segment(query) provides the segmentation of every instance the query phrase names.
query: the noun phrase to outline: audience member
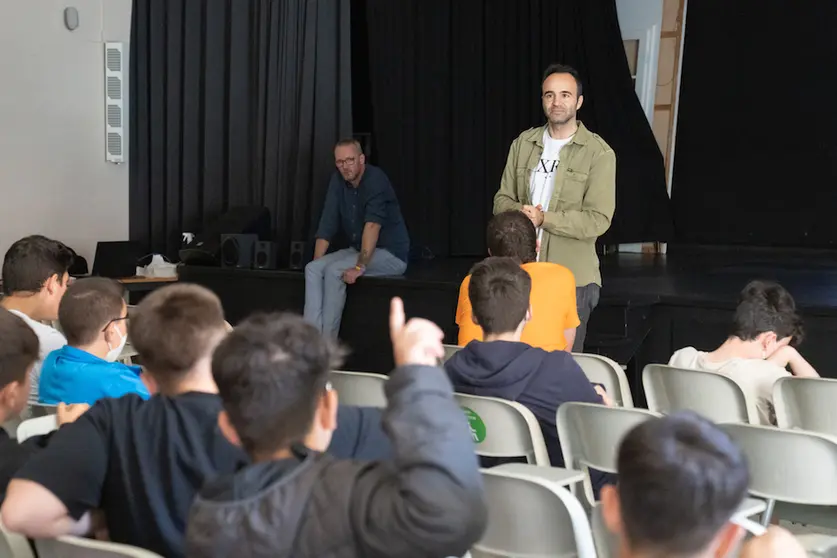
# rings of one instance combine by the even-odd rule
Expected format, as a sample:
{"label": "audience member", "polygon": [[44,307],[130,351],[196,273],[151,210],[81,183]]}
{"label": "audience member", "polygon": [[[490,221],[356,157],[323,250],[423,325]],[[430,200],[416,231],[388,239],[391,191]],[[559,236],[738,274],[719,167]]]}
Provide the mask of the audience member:
{"label": "audience member", "polygon": [[38,403],[38,389],[41,363],[49,353],[66,345],[66,339],[58,330],[42,322],[51,322],[57,320],[59,303],[69,283],[68,271],[73,259],[73,252],[62,243],[37,235],[21,238],[11,246],[5,254],[2,273],[4,297],[0,302],[1,306],[21,317],[37,335],[39,340],[39,357],[31,372],[31,391],[29,397],[29,403]]}
{"label": "audience member", "polygon": [[225,409],[219,421],[227,437],[245,448],[255,463],[235,475],[210,484],[198,496],[190,516],[187,539],[188,555],[203,557],[245,555],[255,557],[292,556],[299,558],[334,556],[442,557],[463,555],[481,535],[487,520],[480,476],[466,424],[446,377],[434,364],[443,354],[442,333],[434,324],[417,318],[405,323],[401,300],[393,299],[390,322],[396,369],[385,387],[389,403],[384,419],[396,453],[393,463],[340,461],[322,453],[336,427],[337,394],[331,389],[327,376],[337,364],[335,346],[299,317],[287,315],[254,316],[239,327],[218,347],[213,360],[213,371]]}
{"label": "audience member", "polygon": [[739,558],[808,558],[808,554],[802,545],[789,531],[776,525],[770,525],[765,534],[751,539],[744,544],[739,554]]}
{"label": "audience member", "polygon": [[[56,433],[46,449],[26,464],[10,484],[8,501],[0,511],[7,528],[32,537],[51,537],[89,529],[84,513],[95,508],[103,510],[110,539],[148,549],[166,556],[183,556],[187,513],[195,494],[206,481],[220,474],[231,474],[250,461],[244,452],[227,441],[217,427],[221,403],[211,371],[211,355],[216,345],[228,332],[220,302],[214,294],[201,287],[183,284],[164,287],[148,295],[136,309],[128,325],[129,334],[144,363],[144,378],[154,395],[147,402],[135,393],[117,399],[103,398],[75,424]],[[339,418],[345,419],[336,432],[328,453],[345,458],[388,458],[392,448],[381,429],[379,409],[340,407]]]}
{"label": "audience member", "polygon": [[141,368],[116,362],[127,340],[127,306],[124,300],[124,287],[112,279],[94,277],[80,280],[69,286],[59,306],[59,322],[69,344],[49,354],[42,364],[39,393],[41,403],[54,404],[61,402],[92,404],[103,397],[119,397],[128,393],[135,393],[147,400],[150,394],[140,378]]}
{"label": "audience member", "polygon": [[[554,263],[537,261],[538,245],[537,231],[529,218],[520,211],[513,210],[497,214],[490,221],[487,230],[487,243],[489,255],[499,257],[510,257],[516,259],[529,274],[532,282],[531,295],[532,317],[524,327],[521,339],[526,344],[549,351],[558,350],[571,351],[575,340],[576,330],[580,323],[576,303],[576,284],[572,272],[564,266]],[[456,318],[459,329],[458,344],[464,346],[473,340],[483,340],[483,331],[473,320],[471,303],[468,295],[471,277],[467,276],[460,287]]]}
{"label": "audience member", "polygon": [[772,401],[773,384],[779,379],[790,375],[787,370],[788,365],[794,375],[802,377],[818,377],[816,370],[802,357],[794,346],[801,342],[803,333],[801,319],[796,312],[795,302],[791,295],[779,284],[763,281],[753,281],[747,285],[741,293],[738,306],[735,312],[731,334],[721,346],[712,352],[701,352],[692,347],[681,349],[674,353],[669,362],[671,366],[717,372],[728,376],[741,386],[746,396],[755,402],[761,424],[775,424],[775,414]]}
{"label": "audience member", "polygon": [[619,481],[617,486],[607,486],[602,489],[601,501],[603,517],[608,528],[620,537],[621,558],[669,557],[690,558],[724,556],[737,544],[744,532],[729,521],[746,497],[749,480],[748,467],[743,453],[724,432],[707,420],[691,412],[682,412],[644,422],[629,432],[620,445],[617,461]]}
{"label": "audience member", "polygon": [[[0,307],[0,387],[0,423],[4,423],[20,415],[27,403],[30,389],[30,371],[38,359],[39,354],[38,339],[33,330],[18,316]],[[4,498],[7,486],[12,477],[28,458],[46,445],[51,435],[33,436],[20,444],[9,436],[5,429],[0,428],[0,501]],[[88,405],[75,405],[71,406],[59,405],[57,420],[59,425],[71,422],[87,409]]]}
{"label": "audience member", "polygon": [[[485,331],[485,342],[473,341],[452,356],[444,365],[456,392],[473,395],[496,397],[518,402],[533,412],[541,426],[552,466],[564,467],[564,462],[556,425],[556,413],[559,406],[568,401],[595,403],[604,403],[606,395],[601,388],[594,388],[570,354],[564,351],[546,351],[521,342],[521,335],[531,314],[529,302],[532,281],[526,270],[522,269],[516,261],[509,258],[490,257],[474,267],[469,285],[469,294],[474,319]],[[605,473],[592,472],[591,478],[595,491],[609,479]]]}
{"label": "audience member", "polygon": [[219,299],[207,289],[192,285],[172,285],[151,293],[137,306],[128,327],[132,342],[142,357],[148,381],[156,395],[145,401],[135,393],[116,399],[101,399],[79,420],[54,434],[48,447],[27,462],[12,481],[0,514],[7,528],[33,538],[53,537],[87,529],[82,517],[91,509],[103,510],[109,536],[113,541],[142,547],[166,556],[184,556],[183,537],[189,508],[196,493],[208,478],[234,471],[248,461],[244,453],[226,441],[216,427],[221,404],[210,368],[212,350],[227,332]]}

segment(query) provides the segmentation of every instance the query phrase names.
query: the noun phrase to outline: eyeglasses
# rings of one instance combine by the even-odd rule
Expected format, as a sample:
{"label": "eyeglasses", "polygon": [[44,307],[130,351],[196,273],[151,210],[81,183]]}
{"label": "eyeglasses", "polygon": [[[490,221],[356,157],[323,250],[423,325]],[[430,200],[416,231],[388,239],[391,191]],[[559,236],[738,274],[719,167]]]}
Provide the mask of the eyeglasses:
{"label": "eyeglasses", "polygon": [[355,157],[351,157],[349,158],[336,160],[335,162],[337,167],[347,166],[351,166],[355,163],[356,159]]}
{"label": "eyeglasses", "polygon": [[731,523],[740,527],[754,536],[758,537],[764,535],[766,532],[766,528],[759,523],[745,517],[733,516],[730,520]]}
{"label": "eyeglasses", "polygon": [[124,320],[126,320],[130,317],[127,314],[126,316],[115,318],[109,321],[106,325],[102,330],[102,333],[106,331],[110,325],[116,322]]}

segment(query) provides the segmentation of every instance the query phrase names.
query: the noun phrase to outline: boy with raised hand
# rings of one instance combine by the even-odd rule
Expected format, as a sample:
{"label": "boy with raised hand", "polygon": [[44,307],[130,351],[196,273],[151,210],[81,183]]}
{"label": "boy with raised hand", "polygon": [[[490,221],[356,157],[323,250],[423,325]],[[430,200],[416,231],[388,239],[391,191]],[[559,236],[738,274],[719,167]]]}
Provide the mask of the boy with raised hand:
{"label": "boy with raised hand", "polygon": [[187,534],[187,555],[197,557],[230,556],[316,558],[339,557],[429,557],[461,556],[480,538],[486,523],[486,510],[476,456],[465,419],[453,396],[450,381],[435,364],[443,354],[441,329],[421,318],[405,322],[402,301],[392,299],[390,327],[396,367],[385,387],[389,404],[384,414],[384,427],[396,452],[392,462],[361,462],[337,459],[324,453],[336,425],[337,395],[331,388],[328,373],[338,365],[339,349],[299,316],[276,314],[252,317],[239,326],[217,347],[212,366],[224,410],[219,420],[223,432],[232,441],[245,447],[254,464],[203,488],[192,509]]}

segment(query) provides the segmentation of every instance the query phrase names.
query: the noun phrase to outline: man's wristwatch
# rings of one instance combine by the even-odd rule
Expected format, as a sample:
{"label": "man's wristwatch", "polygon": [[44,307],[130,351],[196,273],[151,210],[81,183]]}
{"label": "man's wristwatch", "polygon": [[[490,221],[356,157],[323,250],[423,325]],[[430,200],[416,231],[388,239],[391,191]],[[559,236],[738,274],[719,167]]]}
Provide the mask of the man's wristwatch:
{"label": "man's wristwatch", "polygon": [[365,266],[359,264],[357,265],[356,265],[354,269],[358,271],[364,272],[365,270]]}

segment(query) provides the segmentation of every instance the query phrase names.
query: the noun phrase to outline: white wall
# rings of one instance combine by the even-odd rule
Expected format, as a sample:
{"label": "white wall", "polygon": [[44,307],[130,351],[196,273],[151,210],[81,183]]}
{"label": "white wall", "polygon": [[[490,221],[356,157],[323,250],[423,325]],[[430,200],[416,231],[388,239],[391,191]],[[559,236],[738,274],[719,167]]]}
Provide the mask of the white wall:
{"label": "white wall", "polygon": [[[0,19],[0,214],[0,256],[19,237],[37,233],[63,241],[87,259],[90,267],[98,240],[128,240],[128,164],[116,165],[105,161],[105,132],[103,44],[106,40],[128,42],[130,38],[131,0],[2,0],[3,15]],[[73,33],[65,29],[63,11],[68,5],[78,9],[80,25]],[[124,117],[127,128],[127,102]],[[126,55],[125,68],[127,78],[128,60]],[[127,132],[125,150],[127,156]]]}

